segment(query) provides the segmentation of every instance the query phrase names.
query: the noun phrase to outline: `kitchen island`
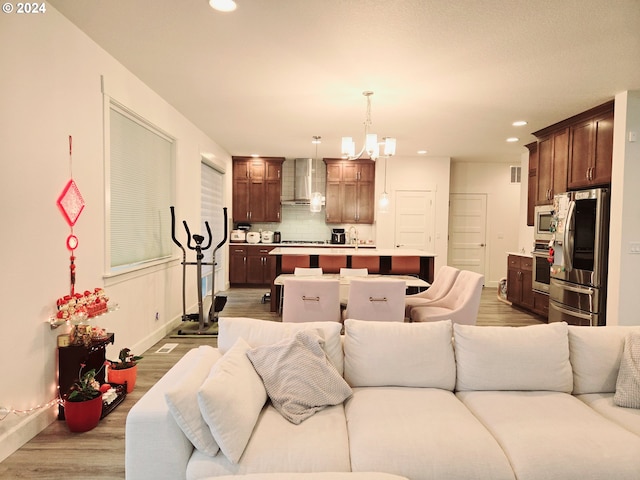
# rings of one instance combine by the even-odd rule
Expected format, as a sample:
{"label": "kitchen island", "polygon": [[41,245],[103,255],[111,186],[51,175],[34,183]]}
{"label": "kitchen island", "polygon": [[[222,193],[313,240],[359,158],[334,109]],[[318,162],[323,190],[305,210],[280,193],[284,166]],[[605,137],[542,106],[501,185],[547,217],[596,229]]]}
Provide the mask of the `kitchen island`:
{"label": "kitchen island", "polygon": [[[415,274],[428,283],[433,283],[435,254],[427,251],[415,249],[371,248],[356,248],[349,246],[335,245],[330,247],[276,247],[270,251],[268,255],[276,257],[276,276],[285,273],[282,269],[282,257],[289,255],[309,255],[309,267],[319,267],[319,256],[346,256],[346,266],[351,268],[352,258],[357,256],[378,257],[379,261],[379,274],[395,274]],[[392,261],[393,257],[419,257],[419,272],[392,271]],[[280,288],[271,281],[271,311],[276,311],[279,302]]]}

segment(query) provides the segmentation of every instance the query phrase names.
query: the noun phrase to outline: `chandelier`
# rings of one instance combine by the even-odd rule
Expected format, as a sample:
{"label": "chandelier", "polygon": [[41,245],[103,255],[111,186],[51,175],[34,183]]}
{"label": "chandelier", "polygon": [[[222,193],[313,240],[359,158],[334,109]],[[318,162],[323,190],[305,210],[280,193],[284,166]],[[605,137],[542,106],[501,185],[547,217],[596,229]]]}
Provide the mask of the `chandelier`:
{"label": "chandelier", "polygon": [[388,137],[383,138],[383,142],[378,143],[377,134],[368,132],[372,124],[371,117],[371,101],[372,91],[364,91],[363,94],[367,100],[367,104],[366,117],[364,123],[364,144],[359,153],[355,154],[355,143],[351,137],[342,137],[342,157],[351,160],[360,159],[366,153],[373,160],[377,159],[380,155],[380,146],[383,145],[383,155],[386,157],[395,155],[396,146],[396,138]]}

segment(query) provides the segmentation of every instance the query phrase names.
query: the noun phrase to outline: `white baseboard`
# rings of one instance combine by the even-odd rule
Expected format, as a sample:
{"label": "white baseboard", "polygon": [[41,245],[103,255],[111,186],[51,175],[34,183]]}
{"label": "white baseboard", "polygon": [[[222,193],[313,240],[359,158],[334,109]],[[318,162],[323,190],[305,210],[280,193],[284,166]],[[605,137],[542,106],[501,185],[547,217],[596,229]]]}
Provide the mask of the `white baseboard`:
{"label": "white baseboard", "polygon": [[3,420],[2,431],[0,434],[0,463],[29,441],[57,419],[58,409],[56,404],[52,407],[40,410],[26,416],[16,416],[12,414]]}

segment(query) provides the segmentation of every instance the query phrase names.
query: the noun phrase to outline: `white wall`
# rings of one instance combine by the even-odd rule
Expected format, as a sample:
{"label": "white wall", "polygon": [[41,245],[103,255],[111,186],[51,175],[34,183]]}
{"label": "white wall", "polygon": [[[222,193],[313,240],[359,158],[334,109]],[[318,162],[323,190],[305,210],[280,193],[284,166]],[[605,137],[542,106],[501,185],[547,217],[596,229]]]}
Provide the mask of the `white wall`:
{"label": "white wall", "polygon": [[[177,185],[175,203],[178,217],[198,226],[200,222],[200,162],[202,153],[213,154],[215,163],[229,169],[230,157],[174,109],[94,43],[49,4],[46,15],[0,15],[0,63],[3,67],[0,83],[2,102],[0,117],[2,171],[0,197],[3,231],[0,253],[2,301],[0,351],[0,408],[27,410],[56,398],[56,336],[68,332],[66,326],[52,331],[47,324],[47,317],[55,312],[55,299],[69,292],[69,254],[64,244],[70,230],[56,206],[56,200],[69,178],[68,135],[74,136],[73,175],[87,204],[73,231],[80,241],[76,256],[78,291],[105,285],[111,298],[120,305],[120,310],[99,319],[98,324],[115,333],[116,345],[109,348],[108,356],[117,356],[118,348],[129,347],[135,352],[143,351],[164,336],[181,311],[181,268],[178,262],[123,278],[104,280],[105,220],[103,157],[103,96],[101,92],[101,75],[107,93],[176,138]],[[0,423],[0,461],[54,419],[56,408],[47,408],[27,416],[10,415]],[[195,301],[195,278],[188,283],[190,297]],[[228,205],[231,191],[229,178],[226,187]]]}
{"label": "white wall", "polygon": [[[451,168],[451,193],[486,194],[487,200],[486,248],[485,269],[485,286],[496,286],[502,277],[506,277],[507,269],[507,251],[514,251],[519,250],[519,226],[523,221],[526,225],[526,218],[521,220],[520,214],[521,196],[521,184],[510,184],[510,164],[502,163],[479,163],[453,162]],[[512,165],[519,165],[518,158]]]}
{"label": "white wall", "polygon": [[[436,255],[435,270],[447,263],[447,248],[448,214],[450,163],[450,157],[405,157],[401,158],[393,157],[387,163],[387,192],[390,196],[391,206],[388,213],[381,213],[376,211],[375,227],[376,243],[379,248],[394,248],[394,222],[393,207],[397,190],[425,190],[435,192],[435,244],[434,251]],[[377,205],[378,197],[384,190],[384,161],[376,161],[376,177],[375,200]]]}
{"label": "white wall", "polygon": [[629,132],[635,132],[640,136],[640,91],[618,93],[615,99],[614,143],[611,198],[610,242],[607,305],[607,325],[640,325],[640,296],[637,289],[640,284],[640,255],[630,253],[630,242],[640,242],[640,202],[638,198],[638,188],[640,184],[640,140],[629,141]]}

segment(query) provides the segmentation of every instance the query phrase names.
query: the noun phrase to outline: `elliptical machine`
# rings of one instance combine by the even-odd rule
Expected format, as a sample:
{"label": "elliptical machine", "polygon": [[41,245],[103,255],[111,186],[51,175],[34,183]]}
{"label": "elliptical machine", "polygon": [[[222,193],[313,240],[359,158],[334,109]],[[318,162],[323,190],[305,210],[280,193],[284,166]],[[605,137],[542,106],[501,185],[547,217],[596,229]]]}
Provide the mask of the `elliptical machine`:
{"label": "elliptical machine", "polygon": [[[194,334],[199,335],[217,335],[217,329],[213,330],[209,329],[217,322],[219,313],[226,306],[227,296],[215,296],[215,257],[217,250],[227,242],[228,228],[227,208],[223,207],[224,227],[224,236],[221,242],[213,249],[211,262],[204,262],[204,252],[210,248],[212,243],[212,235],[209,223],[205,221],[208,238],[207,243],[203,247],[204,236],[197,234],[192,235],[186,221],[182,221],[187,235],[187,247],[196,252],[196,262],[186,262],[186,250],[176,237],[175,232],[175,216],[174,207],[171,205],[172,235],[172,240],[182,251],[182,298],[183,310],[182,321],[198,321],[198,326],[197,330],[190,329],[186,330],[180,329],[177,334],[182,335]],[[197,270],[198,313],[186,313],[186,265],[195,265]],[[202,265],[212,266],[211,280],[212,302],[206,317],[204,311],[202,284]],[[192,238],[196,245],[192,245]]]}

